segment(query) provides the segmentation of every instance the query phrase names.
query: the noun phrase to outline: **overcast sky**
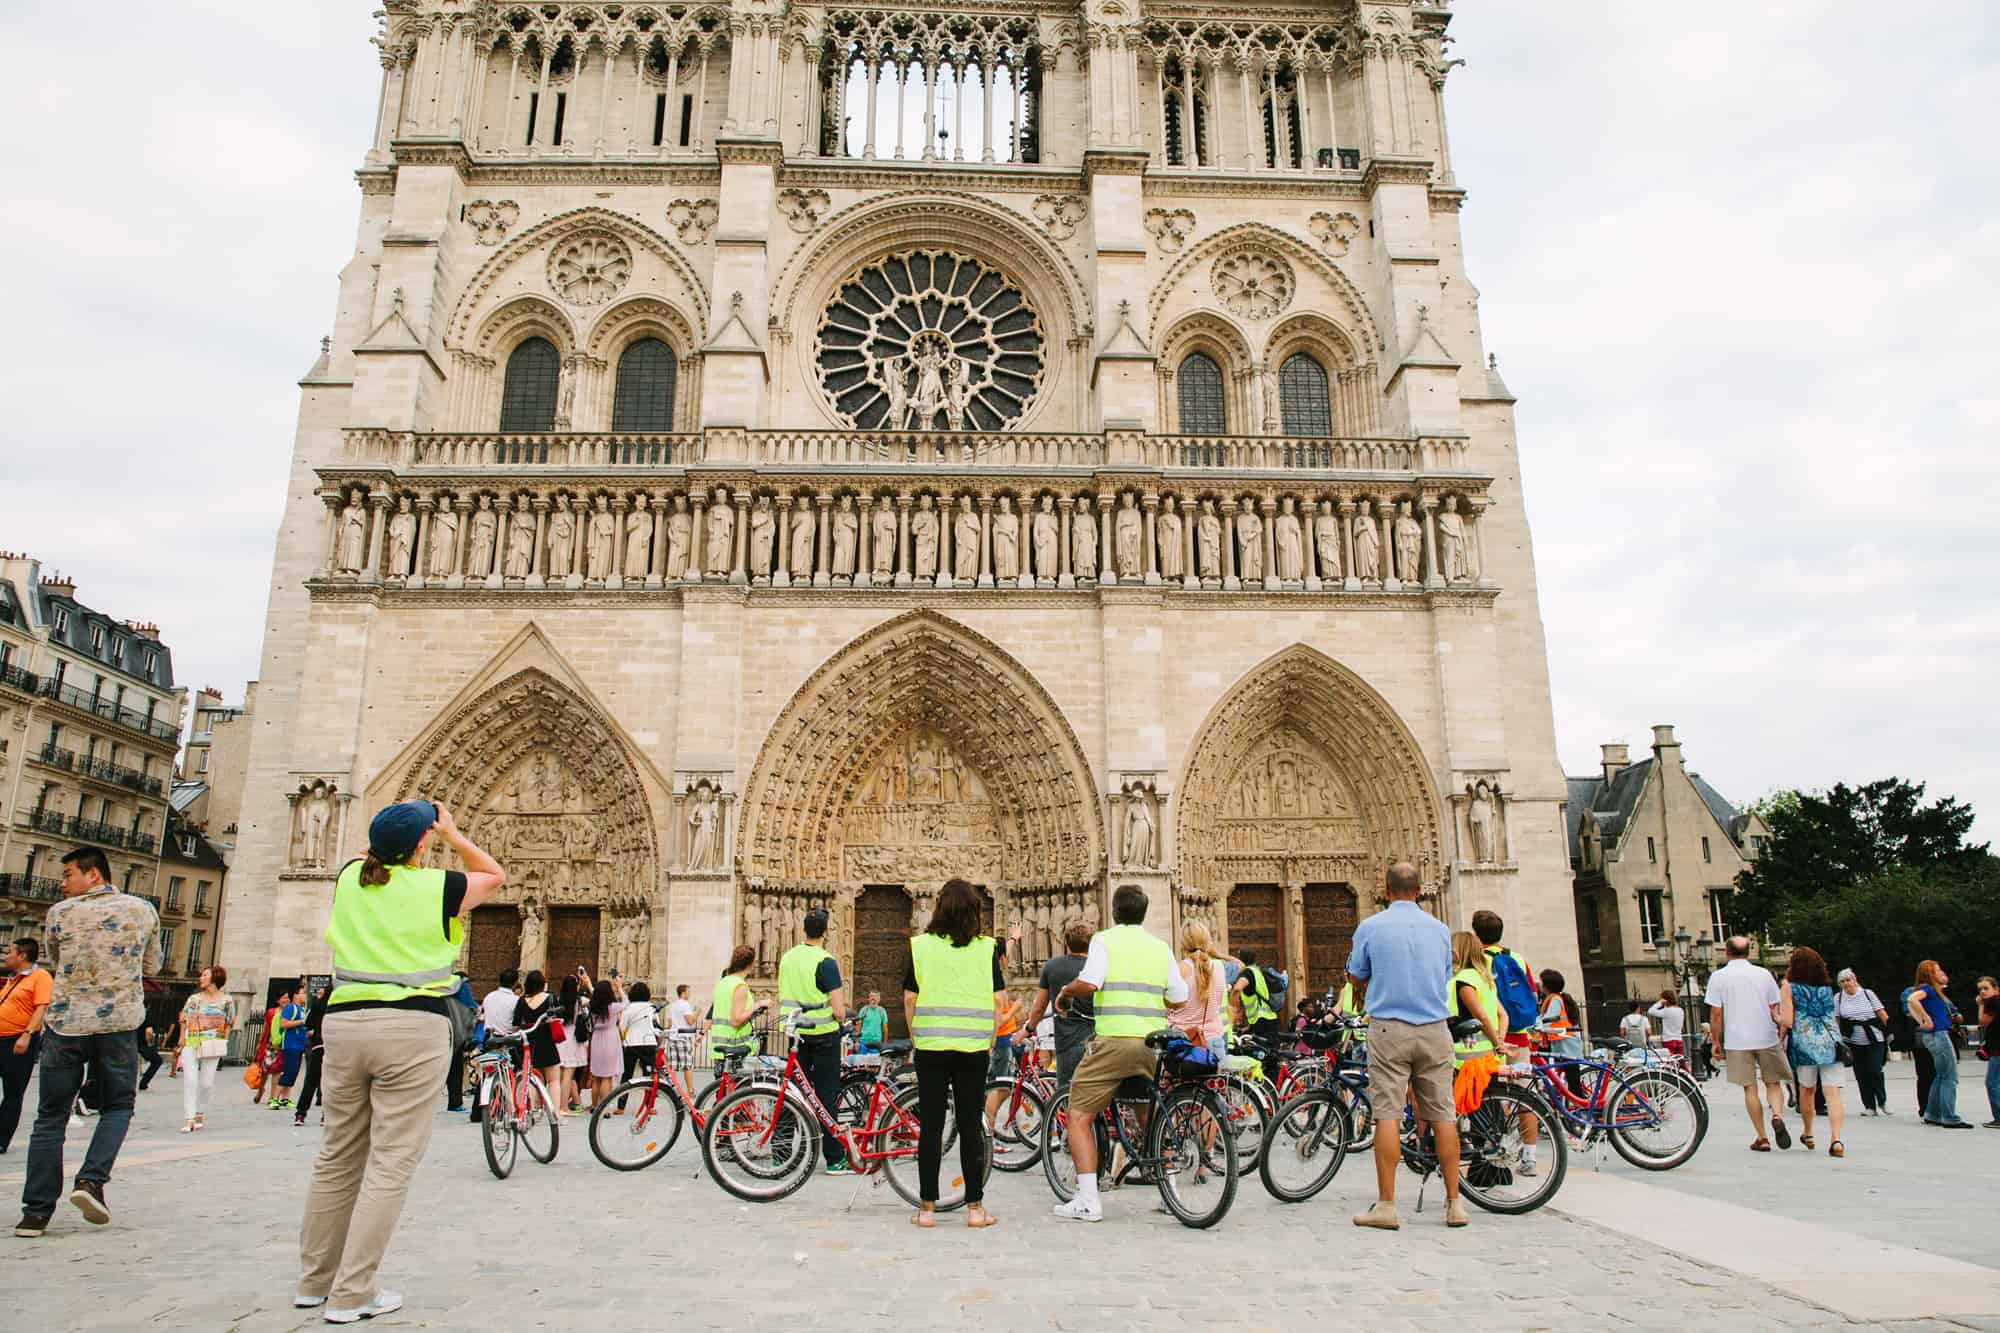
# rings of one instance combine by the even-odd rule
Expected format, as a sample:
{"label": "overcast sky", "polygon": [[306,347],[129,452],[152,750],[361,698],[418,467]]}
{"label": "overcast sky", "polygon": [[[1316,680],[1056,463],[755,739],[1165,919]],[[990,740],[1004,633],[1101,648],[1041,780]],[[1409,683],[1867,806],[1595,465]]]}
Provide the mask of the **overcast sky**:
{"label": "overcast sky", "polygon": [[[2000,776],[1993,712],[2000,654],[2000,380],[1995,373],[2000,221],[1993,120],[2000,97],[2000,50],[1990,0],[1932,0],[1908,26],[1877,4],[1798,0],[1707,7],[1459,0],[1448,105],[1471,270],[1490,347],[1515,395],[1564,766],[1587,773],[1606,739],[1646,744],[1652,722],[1676,723],[1689,763],[1739,803],[1774,789],[1905,775],[1979,806],[1982,836],[2000,835]],[[17,0],[1,107],[13,131],[1,229],[12,255],[0,377],[13,424],[0,458],[0,543],[77,577],[82,600],[117,616],[158,621],[187,686],[217,685],[233,700],[257,670],[271,549],[297,407],[296,387],[332,317],[336,272],[352,251],[358,195],[351,178],[371,132],[378,74],[367,2],[249,5],[233,0],[95,7]]]}

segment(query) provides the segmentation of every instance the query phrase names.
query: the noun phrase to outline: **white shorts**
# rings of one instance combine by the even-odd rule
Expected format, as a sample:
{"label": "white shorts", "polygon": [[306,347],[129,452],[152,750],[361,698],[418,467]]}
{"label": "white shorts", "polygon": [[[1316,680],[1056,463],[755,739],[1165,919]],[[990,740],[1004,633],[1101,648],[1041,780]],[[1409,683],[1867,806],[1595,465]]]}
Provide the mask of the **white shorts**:
{"label": "white shorts", "polygon": [[1794,1066],[1797,1084],[1802,1088],[1818,1086],[1829,1088],[1839,1088],[1845,1086],[1847,1081],[1845,1066],[1835,1064]]}

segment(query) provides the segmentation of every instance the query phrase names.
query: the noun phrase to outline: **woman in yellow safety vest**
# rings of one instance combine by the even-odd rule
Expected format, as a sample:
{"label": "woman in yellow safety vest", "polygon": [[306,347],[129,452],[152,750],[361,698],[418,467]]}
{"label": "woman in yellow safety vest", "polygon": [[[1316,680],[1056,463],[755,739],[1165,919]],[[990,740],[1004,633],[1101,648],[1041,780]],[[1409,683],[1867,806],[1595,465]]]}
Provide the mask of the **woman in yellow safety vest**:
{"label": "woman in yellow safety vest", "polygon": [[1460,931],[1452,936],[1453,974],[1449,983],[1448,1012],[1454,1024],[1464,1015],[1478,1019],[1484,1031],[1454,1040],[1454,1062],[1457,1072],[1454,1084],[1455,1101],[1460,1114],[1469,1114],[1483,1099],[1486,1084],[1499,1067],[1497,1052],[1504,1042],[1506,1015],[1499,1001],[1482,942],[1472,932]]}
{"label": "woman in yellow safety vest", "polygon": [[953,1103],[970,1228],[986,1228],[998,1221],[982,1205],[987,1146],[982,1102],[996,1015],[1009,999],[994,939],[980,933],[982,901],[970,883],[954,877],[942,886],[933,917],[925,932],[911,937],[909,966],[904,979],[904,1012],[912,1037],[919,1094],[919,1180],[921,1205],[912,1222],[919,1227],[934,1228],[947,1102]]}
{"label": "woman in yellow safety vest", "polygon": [[755,1045],[753,1026],[755,1016],[769,1007],[769,1000],[755,1000],[746,982],[747,974],[756,960],[756,951],[748,945],[738,945],[733,951],[726,969],[713,988],[710,1016],[709,1037],[711,1058],[717,1061],[725,1060],[718,1048],[725,1045]]}

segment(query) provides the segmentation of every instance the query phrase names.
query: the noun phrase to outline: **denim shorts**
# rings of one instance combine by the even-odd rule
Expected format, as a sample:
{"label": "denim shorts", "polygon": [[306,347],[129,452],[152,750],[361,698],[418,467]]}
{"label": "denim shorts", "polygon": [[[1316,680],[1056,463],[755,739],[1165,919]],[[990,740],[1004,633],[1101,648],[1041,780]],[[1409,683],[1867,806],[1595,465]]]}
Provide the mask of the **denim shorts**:
{"label": "denim shorts", "polygon": [[987,1075],[988,1081],[1012,1078],[1015,1071],[1015,1049],[1010,1039],[997,1039],[991,1051]]}

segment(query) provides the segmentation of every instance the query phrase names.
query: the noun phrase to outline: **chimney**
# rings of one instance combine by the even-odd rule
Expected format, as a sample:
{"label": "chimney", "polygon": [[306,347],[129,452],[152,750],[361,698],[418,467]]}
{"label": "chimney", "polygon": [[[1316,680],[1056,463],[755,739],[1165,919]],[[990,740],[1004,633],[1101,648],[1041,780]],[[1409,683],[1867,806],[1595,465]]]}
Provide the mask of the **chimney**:
{"label": "chimney", "polygon": [[157,624],[128,621],[126,626],[140,637],[156,643],[160,641],[160,633]]}
{"label": "chimney", "polygon": [[76,588],[75,581],[67,575],[57,573],[42,578],[40,582],[43,589],[52,595],[74,600]]}
{"label": "chimney", "polygon": [[1621,772],[1629,766],[1629,752],[1628,745],[1624,743],[1606,743],[1601,746],[1601,762],[1604,780],[1608,784]]}
{"label": "chimney", "polygon": [[1680,744],[1676,739],[1673,726],[1669,724],[1657,724],[1652,727],[1653,735],[1653,750],[1656,760],[1664,766],[1680,767],[1682,762]]}

